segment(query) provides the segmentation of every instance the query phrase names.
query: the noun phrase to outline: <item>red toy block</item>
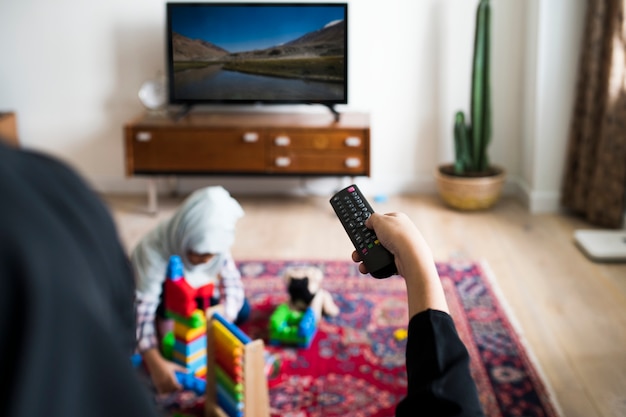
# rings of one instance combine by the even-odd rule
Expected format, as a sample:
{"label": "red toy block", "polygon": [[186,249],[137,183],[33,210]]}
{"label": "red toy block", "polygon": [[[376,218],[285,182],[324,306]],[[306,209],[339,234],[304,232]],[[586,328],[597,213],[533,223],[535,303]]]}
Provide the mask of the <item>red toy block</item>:
{"label": "red toy block", "polygon": [[189,285],[184,278],[182,263],[179,256],[174,255],[170,258],[165,285],[165,308],[170,311],[183,317],[190,317],[197,308],[196,298],[200,298],[205,299],[210,298],[213,293],[214,284],[208,284],[198,288],[194,288]]}

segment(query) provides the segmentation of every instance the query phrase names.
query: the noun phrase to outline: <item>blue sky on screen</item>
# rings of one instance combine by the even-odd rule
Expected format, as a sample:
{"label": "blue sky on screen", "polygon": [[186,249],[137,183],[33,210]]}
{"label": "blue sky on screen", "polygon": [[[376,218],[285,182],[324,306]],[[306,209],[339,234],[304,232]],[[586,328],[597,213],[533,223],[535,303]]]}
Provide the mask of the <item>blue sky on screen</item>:
{"label": "blue sky on screen", "polygon": [[249,4],[244,6],[212,5],[199,5],[190,6],[178,6],[172,10],[171,19],[171,27],[173,31],[192,39],[202,39],[218,46],[230,52],[238,52],[265,48],[282,44],[295,39],[306,33],[320,29],[330,22],[344,19],[344,6],[281,6],[277,5],[267,6],[260,6]]}

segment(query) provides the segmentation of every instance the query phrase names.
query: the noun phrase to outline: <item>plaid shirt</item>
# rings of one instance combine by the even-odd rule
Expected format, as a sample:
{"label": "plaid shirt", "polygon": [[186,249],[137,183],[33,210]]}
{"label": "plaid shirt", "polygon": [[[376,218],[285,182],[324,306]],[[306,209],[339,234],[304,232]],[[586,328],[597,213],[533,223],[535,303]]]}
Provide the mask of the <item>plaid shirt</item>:
{"label": "plaid shirt", "polygon": [[[224,304],[224,310],[225,317],[231,321],[234,321],[244,302],[245,295],[240,273],[232,257],[229,256],[225,258],[219,273],[219,282],[218,286],[214,291],[214,296],[220,298],[220,302]],[[159,346],[155,323],[156,313],[160,300],[141,296],[141,294],[137,294],[136,300],[137,334],[137,351],[142,353],[152,348]]]}

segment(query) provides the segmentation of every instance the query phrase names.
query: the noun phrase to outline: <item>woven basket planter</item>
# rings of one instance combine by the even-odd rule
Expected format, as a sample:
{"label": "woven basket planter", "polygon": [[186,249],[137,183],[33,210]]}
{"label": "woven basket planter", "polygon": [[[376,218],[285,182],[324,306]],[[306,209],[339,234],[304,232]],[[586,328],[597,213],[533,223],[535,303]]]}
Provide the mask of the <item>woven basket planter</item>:
{"label": "woven basket planter", "polygon": [[458,176],[453,174],[453,165],[442,165],[437,168],[435,172],[435,176],[440,196],[447,205],[455,209],[467,211],[487,209],[491,207],[498,201],[506,175],[505,169],[496,166],[490,167],[491,175],[486,176],[466,177]]}

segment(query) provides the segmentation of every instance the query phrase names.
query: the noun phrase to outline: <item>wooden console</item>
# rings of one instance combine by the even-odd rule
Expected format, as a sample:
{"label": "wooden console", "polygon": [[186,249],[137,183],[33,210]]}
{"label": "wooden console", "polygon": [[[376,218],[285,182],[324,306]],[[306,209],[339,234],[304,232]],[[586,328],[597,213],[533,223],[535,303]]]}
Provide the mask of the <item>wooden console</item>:
{"label": "wooden console", "polygon": [[331,114],[305,113],[225,113],[191,113],[178,121],[166,116],[142,116],[125,125],[126,175],[281,175],[304,176],[370,176],[370,131],[368,115],[363,113],[342,113],[338,122]]}

